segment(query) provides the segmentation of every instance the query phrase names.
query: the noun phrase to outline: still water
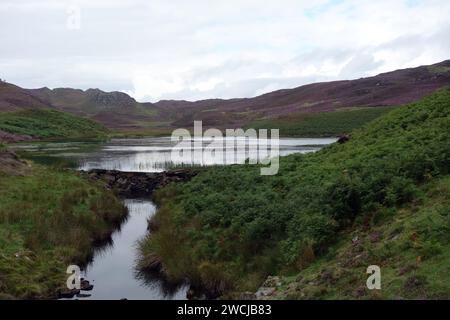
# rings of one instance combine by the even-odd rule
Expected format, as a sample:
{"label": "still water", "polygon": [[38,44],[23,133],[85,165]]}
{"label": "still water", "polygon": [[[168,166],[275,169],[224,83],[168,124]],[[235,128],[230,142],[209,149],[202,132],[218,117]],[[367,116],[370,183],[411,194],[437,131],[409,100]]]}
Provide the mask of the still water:
{"label": "still water", "polygon": [[[155,212],[155,205],[148,199],[124,199],[124,203],[129,212],[129,217],[122,225],[120,229],[113,233],[111,243],[96,250],[92,262],[86,267],[83,276],[94,285],[94,289],[86,293],[91,295],[83,299],[185,299],[188,286],[171,287],[158,278],[140,274],[135,270],[135,263],[137,256],[137,242],[147,234],[147,221]],[[188,161],[173,158],[171,154],[176,144],[171,141],[169,136],[159,138],[123,139],[114,139],[104,143],[80,142],[54,143],[40,143],[15,146],[19,150],[28,152],[29,156],[38,162],[51,163],[57,163],[62,159],[69,162],[79,170],[102,169],[141,172],[160,172],[175,167],[197,165],[207,165],[216,164],[216,157],[207,157],[201,160],[195,158]],[[336,138],[281,138],[279,144],[279,155],[284,156],[295,153],[306,153],[316,151],[328,144],[336,142]],[[234,153],[235,149],[227,146],[228,139],[224,137],[222,154]],[[249,159],[255,159],[259,155],[250,149],[240,158]],[[248,144],[253,145],[262,142],[257,140],[249,140]],[[206,146],[210,141],[201,141],[200,148]]]}
{"label": "still water", "polygon": [[124,203],[129,212],[128,220],[122,225],[120,230],[116,231],[112,236],[112,243],[98,250],[95,254],[93,262],[87,266],[83,276],[87,279],[94,285],[94,289],[90,292],[91,296],[87,299],[123,299],[123,298],[135,300],[152,299],[185,299],[188,286],[171,287],[167,284],[157,278],[149,278],[139,274],[135,268],[136,252],[137,240],[145,235],[147,231],[147,220],[154,214],[156,209],[153,203],[149,200],[129,199],[125,199]]}
{"label": "still water", "polygon": [[[124,139],[113,139],[105,143],[95,143],[81,142],[22,145],[19,148],[31,151],[38,162],[40,157],[47,162],[63,158],[72,162],[79,170],[102,169],[139,172],[160,172],[174,167],[196,165],[206,165],[223,164],[219,157],[212,157],[205,154],[203,158],[193,158],[187,161],[182,159],[172,157],[172,152],[180,150],[176,142],[172,142],[168,136],[158,138]],[[316,151],[325,145],[335,142],[336,138],[281,138],[279,142],[279,153],[281,157],[294,153],[306,153]],[[235,161],[227,161],[227,164],[239,163],[238,159],[257,159],[258,153],[253,147],[263,140],[252,139],[247,142],[250,147],[243,154],[242,150],[229,146],[229,138],[224,138],[222,153],[224,158],[230,159],[229,155],[234,154],[236,150],[240,151],[236,156]],[[193,152],[208,145],[211,141],[205,140],[199,145],[192,144]],[[270,146],[270,139],[268,145]]]}

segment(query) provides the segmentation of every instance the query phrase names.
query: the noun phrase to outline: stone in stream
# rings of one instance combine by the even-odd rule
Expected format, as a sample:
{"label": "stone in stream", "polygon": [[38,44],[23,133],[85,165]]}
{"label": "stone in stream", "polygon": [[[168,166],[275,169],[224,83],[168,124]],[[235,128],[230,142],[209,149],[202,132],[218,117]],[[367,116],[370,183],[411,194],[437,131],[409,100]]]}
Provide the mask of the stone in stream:
{"label": "stone in stream", "polygon": [[155,173],[135,172],[124,172],[115,170],[93,169],[89,171],[80,173],[87,175],[90,180],[97,181],[99,180],[104,182],[106,188],[116,190],[117,193],[123,196],[129,196],[133,197],[140,196],[150,196],[155,189],[162,187],[172,182],[180,182],[189,180],[197,174],[197,171],[193,169],[180,169]]}
{"label": "stone in stream", "polygon": [[90,284],[91,283],[87,280],[82,280],[81,283],[81,290],[84,291],[89,291],[93,290],[93,288],[94,286]]}
{"label": "stone in stream", "polygon": [[80,290],[78,289],[61,289],[58,293],[58,298],[61,299],[70,299],[74,297],[76,295],[80,294]]}

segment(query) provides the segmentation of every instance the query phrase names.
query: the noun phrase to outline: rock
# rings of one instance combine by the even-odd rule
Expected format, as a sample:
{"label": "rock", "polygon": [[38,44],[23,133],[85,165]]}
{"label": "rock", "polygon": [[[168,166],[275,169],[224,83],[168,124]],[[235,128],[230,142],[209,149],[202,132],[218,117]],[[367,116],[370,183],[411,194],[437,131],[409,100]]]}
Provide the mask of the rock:
{"label": "rock", "polygon": [[256,295],[257,298],[272,296],[276,291],[276,288],[272,287],[263,287],[259,289],[258,290],[255,295]]}
{"label": "rock", "polygon": [[81,280],[81,285],[80,287],[82,291],[90,291],[92,290],[94,286],[89,283],[89,281],[85,280]]}
{"label": "rock", "polygon": [[80,290],[78,289],[61,289],[58,293],[58,297],[61,299],[70,299],[74,297],[76,295],[80,294]]}
{"label": "rock", "polygon": [[427,283],[427,281],[425,277],[423,276],[410,276],[406,281],[404,285],[404,289],[407,291],[409,291],[425,287],[425,286]]}
{"label": "rock", "polygon": [[301,291],[301,287],[298,282],[293,282],[291,283],[290,283],[287,287],[286,291],[289,292],[294,292]]}
{"label": "rock", "polygon": [[332,284],[336,282],[336,280],[332,272],[327,270],[325,270],[321,273],[320,278],[321,282],[324,283],[328,284]]}
{"label": "rock", "polygon": [[263,284],[262,287],[278,287],[282,285],[282,283],[280,277],[276,276],[269,276]]}
{"label": "rock", "polygon": [[195,291],[193,289],[189,289],[186,294],[186,298],[189,300],[193,300],[195,296]]}
{"label": "rock", "polygon": [[249,292],[244,292],[243,294],[242,292],[239,298],[239,300],[256,300],[257,297],[255,293]]}
{"label": "rock", "polygon": [[91,297],[91,294],[84,294],[80,293],[75,296],[78,298],[86,298]]}
{"label": "rock", "polygon": [[116,180],[115,176],[111,174],[106,174],[102,176],[101,175],[101,179],[107,183],[111,185],[111,184],[115,182]]}
{"label": "rock", "polygon": [[343,144],[349,141],[350,140],[350,136],[349,135],[345,135],[340,137],[339,137],[337,142],[340,144]]}
{"label": "rock", "polygon": [[124,185],[128,184],[128,180],[126,178],[122,177],[121,177],[117,180],[117,184],[120,185]]}
{"label": "rock", "polygon": [[170,183],[173,182],[187,181],[197,174],[197,171],[190,169],[181,169],[157,173],[128,172],[124,172],[113,170],[94,169],[84,173],[92,180],[101,180],[105,182],[105,187],[109,189],[113,189],[121,195],[124,196],[131,196],[135,197],[151,195],[153,191]]}
{"label": "rock", "polygon": [[199,287],[191,285],[189,289],[186,293],[186,298],[189,300],[200,300],[211,299],[215,299],[219,296],[216,293],[210,292],[203,287]]}

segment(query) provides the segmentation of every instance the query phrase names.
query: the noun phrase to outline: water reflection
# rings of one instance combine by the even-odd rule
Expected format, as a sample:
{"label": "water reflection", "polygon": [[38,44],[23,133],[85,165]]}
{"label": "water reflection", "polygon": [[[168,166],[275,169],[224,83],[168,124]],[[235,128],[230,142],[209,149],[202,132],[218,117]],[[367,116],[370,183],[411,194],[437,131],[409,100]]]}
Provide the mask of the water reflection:
{"label": "water reflection", "polygon": [[[147,234],[147,221],[155,212],[155,205],[149,200],[125,199],[125,204],[129,211],[129,216],[109,239],[97,245],[90,263],[85,268],[84,277],[95,286],[88,299],[185,299],[188,286],[179,287],[170,285],[157,275],[137,272],[135,266],[137,241]],[[197,159],[187,163],[173,161],[170,154],[175,143],[171,142],[169,137],[161,138],[129,139],[114,139],[105,143],[76,142],[62,143],[41,143],[16,146],[19,151],[27,151],[29,157],[36,161],[48,164],[70,164],[74,167],[84,170],[94,169],[104,169],[141,172],[159,172],[175,166],[189,166],[203,163]],[[318,150],[325,145],[335,142],[335,138],[281,138],[279,146],[280,156],[296,153],[306,153]],[[224,139],[223,153],[234,153],[234,148],[227,147],[228,140]],[[255,153],[248,152],[243,156],[254,160]],[[214,158],[210,158],[204,161],[208,164],[214,164]],[[259,142],[255,140],[249,140],[250,146]],[[201,141],[202,146],[207,145],[209,140]]]}
{"label": "water reflection", "polygon": [[[51,158],[62,158],[71,163],[75,163],[80,170],[101,169],[140,172],[160,172],[174,167],[196,165],[205,165],[224,164],[219,158],[206,154],[203,158],[195,157],[189,161],[185,159],[174,159],[171,155],[172,150],[177,150],[175,142],[171,142],[170,137],[162,137],[158,138],[122,139],[113,139],[103,144],[81,143],[56,143],[33,145],[26,145],[19,147],[33,153],[35,158],[40,157],[51,163]],[[295,153],[305,153],[317,151],[325,145],[335,142],[335,138],[281,138],[279,146],[280,157]],[[239,159],[258,159],[258,152],[252,147],[267,140],[247,139],[249,148],[234,157],[235,147],[230,145],[235,139],[239,141],[243,138],[224,138],[222,152],[227,164],[240,163]],[[211,140],[203,139],[198,147],[193,145],[193,151],[201,149],[209,144]]]}
{"label": "water reflection", "polygon": [[90,292],[91,296],[86,298],[99,300],[108,299],[120,299],[124,298],[136,300],[141,299],[186,299],[187,285],[177,286],[169,285],[162,279],[148,275],[144,276],[135,270],[135,262],[137,258],[136,242],[146,235],[147,231],[147,221],[155,212],[155,206],[150,200],[143,200],[127,199],[124,202],[129,211],[129,215],[128,220],[124,223],[120,229],[114,232],[109,243],[95,250],[94,256],[92,262],[86,266],[83,276],[94,285],[94,289]]}

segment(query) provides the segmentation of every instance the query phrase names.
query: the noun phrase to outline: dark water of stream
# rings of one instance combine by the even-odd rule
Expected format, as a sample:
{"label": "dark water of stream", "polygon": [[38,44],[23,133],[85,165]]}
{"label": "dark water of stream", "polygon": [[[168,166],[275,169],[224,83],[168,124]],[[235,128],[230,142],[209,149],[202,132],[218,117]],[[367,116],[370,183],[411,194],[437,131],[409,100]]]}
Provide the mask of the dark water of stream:
{"label": "dark water of stream", "polygon": [[[186,299],[187,285],[182,285],[176,288],[168,286],[161,279],[140,275],[135,268],[135,263],[137,256],[137,242],[147,234],[147,221],[155,212],[155,207],[150,199],[124,199],[124,203],[128,209],[129,216],[120,229],[113,233],[111,243],[96,250],[92,261],[86,268],[82,276],[94,285],[94,290],[86,292],[92,296],[82,299],[136,299]],[[15,146],[21,151],[26,151],[31,158],[38,162],[55,163],[62,159],[71,163],[75,167],[81,170],[98,169],[145,172],[159,172],[178,166],[200,165],[194,161],[189,163],[175,162],[171,160],[171,151],[174,145],[167,136],[162,138],[122,139],[116,139],[103,143],[75,142],[61,143],[41,143]],[[281,138],[280,143],[280,156],[296,153],[306,153],[316,151],[328,144],[335,142],[336,138]],[[214,164],[213,159],[209,159],[208,165]],[[224,149],[224,153],[234,151]],[[250,158],[256,155],[246,154]]]}

